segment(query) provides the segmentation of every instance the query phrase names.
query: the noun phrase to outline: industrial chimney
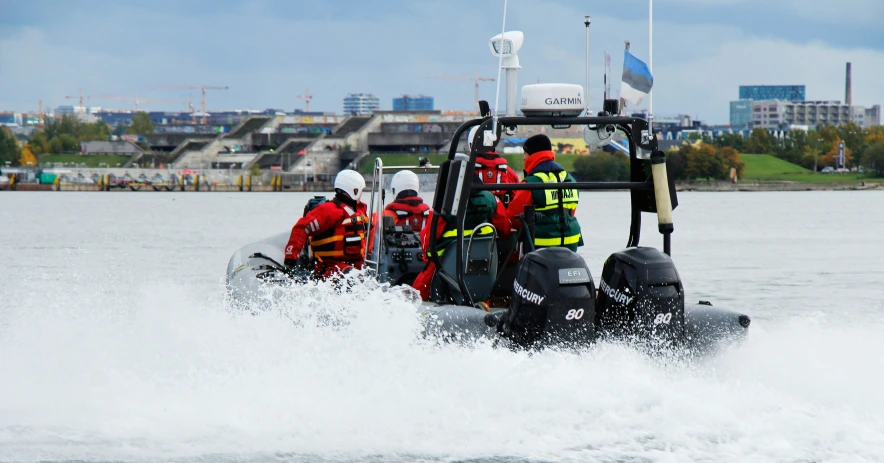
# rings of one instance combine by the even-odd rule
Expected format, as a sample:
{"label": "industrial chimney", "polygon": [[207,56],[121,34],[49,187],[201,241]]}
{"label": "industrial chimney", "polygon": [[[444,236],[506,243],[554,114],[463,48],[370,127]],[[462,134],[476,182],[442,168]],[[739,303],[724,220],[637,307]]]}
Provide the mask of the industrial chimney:
{"label": "industrial chimney", "polygon": [[846,66],[846,77],[845,100],[845,104],[849,106],[852,104],[851,73],[851,63],[847,61]]}

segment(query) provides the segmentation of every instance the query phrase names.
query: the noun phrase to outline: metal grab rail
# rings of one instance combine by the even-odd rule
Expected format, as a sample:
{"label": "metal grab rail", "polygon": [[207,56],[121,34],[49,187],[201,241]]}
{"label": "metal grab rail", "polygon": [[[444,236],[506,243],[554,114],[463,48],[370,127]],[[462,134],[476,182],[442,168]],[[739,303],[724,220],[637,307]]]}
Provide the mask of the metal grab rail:
{"label": "metal grab rail", "polygon": [[490,183],[476,184],[472,185],[470,189],[477,190],[486,190],[484,191],[504,189],[516,191],[517,190],[564,190],[573,189],[586,191],[593,190],[654,190],[654,185],[652,181],[644,182],[559,182],[555,184],[544,183],[494,184]]}
{"label": "metal grab rail", "polygon": [[[384,166],[381,158],[377,157],[374,164],[371,194],[369,201],[369,229],[368,238],[375,246],[365,246],[364,263],[373,265],[376,271],[380,272],[380,263],[381,247],[384,241],[384,230],[382,218],[382,212],[384,209],[386,192],[383,187],[384,183],[384,170],[404,170],[423,171],[438,170],[440,166]],[[373,228],[372,223],[376,205],[379,216],[377,222]],[[370,259],[370,249],[375,250],[377,258],[374,260]],[[378,274],[379,281],[383,278]],[[377,199],[375,194],[379,192]]]}

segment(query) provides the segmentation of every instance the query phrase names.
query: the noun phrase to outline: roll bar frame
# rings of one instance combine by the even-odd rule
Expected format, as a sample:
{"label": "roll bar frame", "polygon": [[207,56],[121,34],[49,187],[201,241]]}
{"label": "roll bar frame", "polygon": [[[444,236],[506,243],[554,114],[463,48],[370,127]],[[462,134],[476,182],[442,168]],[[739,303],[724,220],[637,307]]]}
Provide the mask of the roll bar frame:
{"label": "roll bar frame", "polygon": [[[670,211],[674,207],[669,194],[670,188],[665,169],[665,154],[659,150],[656,137],[649,135],[648,121],[640,118],[617,116],[591,116],[569,117],[539,116],[510,116],[498,117],[496,127],[492,127],[494,119],[490,116],[467,121],[457,128],[452,137],[446,164],[454,162],[460,138],[473,127],[480,126],[472,143],[464,178],[471,180],[463,182],[457,209],[456,268],[455,280],[469,305],[474,305],[463,277],[463,235],[466,208],[472,190],[542,190],[557,189],[561,192],[565,187],[551,188],[545,184],[489,184],[473,185],[472,181],[477,155],[495,149],[482,144],[483,131],[494,129],[497,145],[500,141],[502,128],[513,129],[519,126],[540,126],[547,125],[557,127],[577,125],[586,125],[594,128],[612,126],[627,137],[629,144],[630,182],[567,182],[567,189],[593,191],[630,190],[632,195],[629,236],[626,247],[636,247],[639,243],[641,228],[641,197],[649,191],[656,196],[665,196],[665,199],[657,199],[659,230],[663,237],[664,254],[671,255],[671,234],[674,230]],[[430,249],[435,249],[438,223],[442,211],[448,180],[448,166],[443,165],[437,183],[433,203],[434,216],[430,224]],[[643,166],[645,159],[638,157],[638,148],[650,151],[651,172],[645,172]],[[430,254],[438,272],[444,272],[435,253]]]}

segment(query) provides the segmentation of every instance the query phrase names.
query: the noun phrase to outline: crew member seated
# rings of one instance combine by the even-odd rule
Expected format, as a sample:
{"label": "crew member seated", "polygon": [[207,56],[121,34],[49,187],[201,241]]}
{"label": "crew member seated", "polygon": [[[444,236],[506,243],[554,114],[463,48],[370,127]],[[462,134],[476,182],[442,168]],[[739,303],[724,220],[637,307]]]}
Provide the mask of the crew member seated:
{"label": "crew member seated", "polygon": [[[536,214],[535,218],[534,243],[535,248],[554,247],[564,247],[574,251],[583,244],[580,226],[575,216],[579,195],[577,189],[563,189],[560,194],[558,189],[548,190],[517,190],[507,210],[514,227],[518,229],[523,225],[518,216],[524,213],[524,207],[534,205]],[[551,183],[574,182],[573,178],[562,166],[555,162],[555,157],[550,140],[546,135],[538,134],[527,139],[523,147],[526,155],[524,183]]]}
{"label": "crew member seated", "polygon": [[[419,233],[428,222],[429,214],[429,207],[418,194],[419,186],[419,179],[416,174],[408,170],[403,170],[394,175],[391,182],[391,189],[395,200],[384,207],[383,217],[393,217],[393,225],[402,227],[407,226],[414,232]],[[374,212],[371,222],[370,236],[374,236],[374,230],[378,223],[377,217],[378,213]],[[368,247],[371,254],[375,244],[373,239],[369,239]]]}
{"label": "crew member seated", "polygon": [[334,182],[335,194],[334,198],[320,204],[310,211],[294,225],[285,252],[285,266],[290,270],[299,269],[299,258],[304,247],[309,242],[312,257],[312,273],[315,278],[324,279],[336,274],[362,268],[364,262],[365,244],[365,233],[368,221],[366,204],[360,201],[365,185],[362,175],[352,170],[343,170],[337,174]]}
{"label": "crew member seated", "polygon": [[[407,170],[403,170],[394,175],[391,182],[391,187],[395,200],[385,207],[383,215],[393,217],[397,226],[410,226],[413,231],[420,232],[428,222],[429,212],[429,207],[418,194],[420,184],[418,176],[414,172]],[[373,217],[373,226],[376,222]]]}
{"label": "crew member seated", "polygon": [[[495,152],[490,152],[486,153],[477,153],[475,171],[483,183],[519,183],[519,176],[512,168],[508,166],[506,159]],[[513,197],[513,192],[504,190],[496,190],[490,192],[503,201],[505,207]],[[468,136],[468,147],[471,152],[473,140],[480,126],[476,126],[471,129]]]}
{"label": "crew member seated", "polygon": [[[469,236],[474,228],[482,223],[491,223],[497,231],[498,237],[508,237],[511,229],[510,220],[506,214],[506,209],[498,198],[487,191],[472,190],[470,198],[468,202],[464,224],[464,236]],[[413,287],[419,291],[423,300],[427,301],[431,300],[430,290],[436,269],[430,253],[437,253],[440,257],[447,245],[454,241],[458,235],[456,223],[453,219],[451,223],[440,215],[434,215],[431,210],[428,223],[434,220],[438,220],[436,235],[436,245],[434,249],[429,249],[431,228],[429,224],[421,231],[421,244],[427,260],[427,265],[415,280]],[[485,227],[477,232],[478,236],[489,235],[492,231],[489,227]],[[473,184],[482,184],[477,174],[474,173]]]}

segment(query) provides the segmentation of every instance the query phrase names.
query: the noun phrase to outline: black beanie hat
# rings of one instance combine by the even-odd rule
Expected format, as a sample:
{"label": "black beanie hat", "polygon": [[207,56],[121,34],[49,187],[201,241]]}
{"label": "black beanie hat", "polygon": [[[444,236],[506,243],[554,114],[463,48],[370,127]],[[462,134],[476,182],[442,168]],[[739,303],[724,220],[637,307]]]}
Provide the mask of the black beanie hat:
{"label": "black beanie hat", "polygon": [[523,146],[524,152],[530,155],[540,151],[547,151],[552,150],[551,140],[544,134],[539,134],[531,137],[526,140]]}

